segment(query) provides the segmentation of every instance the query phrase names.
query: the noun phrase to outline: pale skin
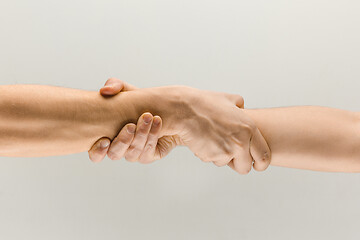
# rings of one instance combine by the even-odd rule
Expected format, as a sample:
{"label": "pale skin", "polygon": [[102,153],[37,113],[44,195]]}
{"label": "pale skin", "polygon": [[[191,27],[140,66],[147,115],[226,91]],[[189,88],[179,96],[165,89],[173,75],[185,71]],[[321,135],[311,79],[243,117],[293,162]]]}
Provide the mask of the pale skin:
{"label": "pale skin", "polygon": [[[271,165],[278,166],[319,171],[336,172],[360,172],[360,138],[358,133],[360,129],[359,113],[330,108],[311,106],[304,106],[300,107],[273,108],[267,109],[244,109],[243,111],[252,118],[265,138],[271,150],[272,154]],[[136,148],[146,151],[146,143],[138,144],[139,141],[132,141],[138,137],[148,138],[147,142],[154,146],[161,126],[158,126],[157,131],[137,136],[137,131],[131,135],[122,130],[119,134],[119,136],[125,144],[111,143],[110,148],[96,148],[95,143],[89,152],[89,158],[97,162],[102,160],[108,151],[109,158],[115,160],[125,157],[128,161],[127,153],[129,149]],[[105,85],[101,90],[101,94],[110,96],[117,94],[122,90],[124,91],[135,90],[136,88],[118,79],[108,79]],[[176,141],[172,141],[168,148],[162,148],[166,154],[179,143]],[[137,126],[138,129],[148,129],[139,118]],[[121,149],[114,159],[112,152],[117,149]],[[234,169],[233,161],[229,161],[228,165]],[[110,141],[106,139],[99,139],[99,141]],[[155,156],[150,162],[160,157]],[[151,117],[151,113],[145,113]]]}
{"label": "pale skin", "polygon": [[[239,110],[243,107],[243,98],[238,95],[200,90],[183,86],[161,87],[128,91],[109,98],[104,98],[97,92],[42,85],[6,85],[0,87],[1,92],[0,101],[0,156],[29,157],[35,157],[70,154],[79,152],[88,151],[96,140],[103,137],[111,139],[113,143],[121,142],[121,137],[114,138],[127,123],[135,122],[144,112],[152,112],[155,117],[145,114],[140,120],[139,128],[146,115],[151,118],[147,126],[153,126],[153,132],[157,132],[157,137],[163,137],[161,141],[164,145],[148,151],[142,155],[143,149],[126,150],[125,154],[129,160],[136,161],[140,155],[143,162],[151,162],[155,156],[163,157],[171,147],[173,143],[185,145],[197,156],[202,160],[208,162],[213,162],[219,166],[223,166],[232,161],[234,169],[241,174],[248,173],[251,169],[253,161],[258,170],[265,170],[270,162],[270,151],[266,142],[252,120],[244,112]],[[119,154],[115,147],[113,158]],[[131,127],[127,126],[125,130],[131,132]],[[148,136],[149,127],[143,134]],[[133,139],[141,143],[144,139]]]}

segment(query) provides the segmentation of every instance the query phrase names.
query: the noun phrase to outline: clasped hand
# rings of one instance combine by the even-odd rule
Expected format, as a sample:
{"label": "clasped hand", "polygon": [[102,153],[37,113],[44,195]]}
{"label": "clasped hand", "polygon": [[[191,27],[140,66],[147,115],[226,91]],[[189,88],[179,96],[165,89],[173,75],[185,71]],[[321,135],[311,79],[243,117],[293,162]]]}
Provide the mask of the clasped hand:
{"label": "clasped hand", "polygon": [[[216,92],[200,90],[188,87],[175,86],[155,89],[149,88],[143,92],[170,92],[174,90],[178,102],[173,100],[175,110],[170,111],[165,108],[161,110],[159,116],[146,112],[140,116],[136,124],[130,122],[124,126],[113,140],[104,137],[97,140],[89,151],[89,158],[95,162],[100,162],[106,155],[113,160],[118,160],[124,157],[131,162],[150,163],[164,157],[174,148],[179,145],[187,146],[195,155],[205,162],[212,162],[217,166],[229,166],[240,174],[248,174],[252,168],[258,171],[263,171],[269,166],[271,155],[270,150],[265,140],[251,118],[242,111],[244,104],[243,98],[238,95]],[[116,96],[119,92],[138,91],[139,89],[118,79],[110,78],[100,90],[100,94],[104,96]],[[168,123],[163,125],[163,120]]]}

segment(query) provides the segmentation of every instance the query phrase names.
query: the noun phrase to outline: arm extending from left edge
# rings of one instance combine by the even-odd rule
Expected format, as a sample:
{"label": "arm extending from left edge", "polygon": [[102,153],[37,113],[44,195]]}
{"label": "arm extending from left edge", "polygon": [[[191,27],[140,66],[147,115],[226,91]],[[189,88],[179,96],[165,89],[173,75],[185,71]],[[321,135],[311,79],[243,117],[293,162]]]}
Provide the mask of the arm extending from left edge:
{"label": "arm extending from left edge", "polygon": [[114,137],[119,129],[124,118],[119,111],[120,108],[113,99],[107,99],[101,96],[98,92],[73,89],[53,86],[39,85],[1,85],[0,90],[0,156],[30,157],[34,157],[54,155],[64,155],[74,153],[87,151],[98,138],[105,136],[110,138]]}

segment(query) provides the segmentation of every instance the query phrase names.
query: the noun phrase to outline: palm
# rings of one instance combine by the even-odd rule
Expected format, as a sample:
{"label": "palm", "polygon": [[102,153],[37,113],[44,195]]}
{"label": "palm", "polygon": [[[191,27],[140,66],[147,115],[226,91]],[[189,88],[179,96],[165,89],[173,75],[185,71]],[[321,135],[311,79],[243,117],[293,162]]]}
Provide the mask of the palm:
{"label": "palm", "polygon": [[157,160],[163,158],[174,148],[179,145],[183,145],[181,140],[179,136],[177,135],[172,135],[168,136],[164,136],[158,139],[158,142],[156,148],[154,159]]}

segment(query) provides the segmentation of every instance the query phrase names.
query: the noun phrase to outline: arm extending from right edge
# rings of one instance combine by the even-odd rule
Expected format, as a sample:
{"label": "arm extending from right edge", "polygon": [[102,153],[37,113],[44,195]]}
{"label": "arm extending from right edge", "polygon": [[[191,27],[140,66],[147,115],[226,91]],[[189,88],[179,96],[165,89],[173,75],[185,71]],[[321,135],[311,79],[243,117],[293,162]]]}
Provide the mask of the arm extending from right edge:
{"label": "arm extending from right edge", "polygon": [[332,108],[312,106],[303,106],[299,107],[292,107],[261,109],[243,109],[252,118],[263,135],[269,146],[272,154],[271,165],[278,166],[319,171],[336,172],[360,172],[360,119],[358,113]]}

